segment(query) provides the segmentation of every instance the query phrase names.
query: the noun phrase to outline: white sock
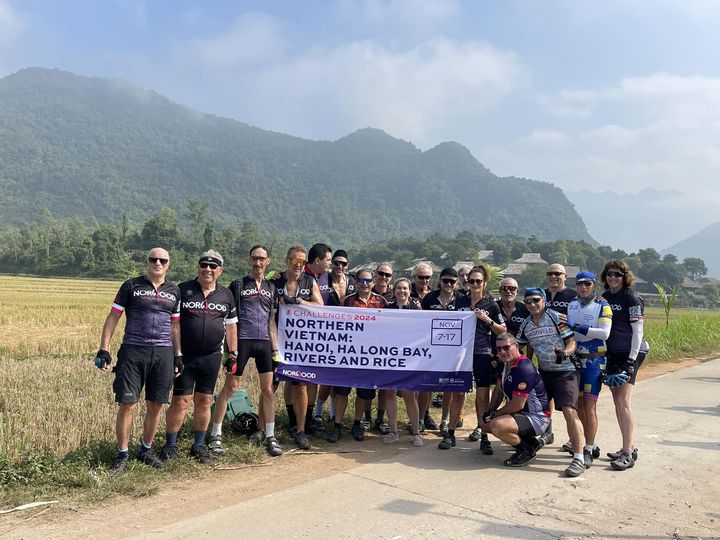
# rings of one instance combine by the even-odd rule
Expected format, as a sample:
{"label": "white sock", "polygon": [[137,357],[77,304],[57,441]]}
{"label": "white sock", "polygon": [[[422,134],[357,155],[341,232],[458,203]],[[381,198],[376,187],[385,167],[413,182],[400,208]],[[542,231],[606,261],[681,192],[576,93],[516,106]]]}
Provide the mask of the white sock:
{"label": "white sock", "polygon": [[222,422],[219,423],[213,422],[212,426],[211,435],[212,437],[221,436],[222,434]]}
{"label": "white sock", "polygon": [[590,452],[592,452],[594,449],[594,445],[590,444],[586,444],[584,447],[585,451]]}
{"label": "white sock", "polygon": [[274,432],[275,424],[274,422],[268,422],[266,423],[265,424],[265,431],[266,437],[270,437],[274,436]]}
{"label": "white sock", "polygon": [[316,402],[315,407],[313,411],[313,417],[322,416],[322,413],[325,402],[325,400],[317,399]]}
{"label": "white sock", "polygon": [[577,459],[583,463],[584,463],[584,455],[581,453],[574,453],[573,456],[574,459]]}

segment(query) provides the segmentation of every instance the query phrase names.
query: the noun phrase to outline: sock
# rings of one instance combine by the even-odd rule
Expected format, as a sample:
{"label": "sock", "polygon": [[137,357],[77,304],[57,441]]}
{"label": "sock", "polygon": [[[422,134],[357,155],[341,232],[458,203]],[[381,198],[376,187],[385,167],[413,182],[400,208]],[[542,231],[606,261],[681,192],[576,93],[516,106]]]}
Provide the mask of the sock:
{"label": "sock", "polygon": [[513,449],[514,448],[519,452],[523,450],[524,448],[522,440],[521,441],[518,445],[513,445]]}
{"label": "sock", "polygon": [[336,429],[341,430],[342,428],[342,423],[339,423],[335,422],[334,425]]}
{"label": "sock", "polygon": [[129,456],[129,452],[128,448],[126,448],[122,449],[118,448],[117,455],[119,457],[127,457]]}
{"label": "sock", "polygon": [[313,420],[313,416],[312,414],[313,410],[311,406],[308,406],[306,411],[305,424],[305,431],[308,431],[308,429],[312,424]]}
{"label": "sock", "polygon": [[222,436],[222,422],[219,423],[213,422],[212,426],[211,435],[211,436],[215,437],[219,437]]}
{"label": "sock", "polygon": [[317,399],[316,402],[315,407],[313,411],[313,417],[322,416],[322,412],[324,407],[325,400]]}
{"label": "sock", "polygon": [[574,453],[573,455],[573,459],[577,459],[583,463],[584,463],[584,455],[581,453]]}
{"label": "sock", "polygon": [[146,444],[144,440],[142,438],[141,441],[139,449],[138,454],[142,456],[149,452],[151,449],[151,443],[150,445]]}
{"label": "sock", "polygon": [[384,421],[385,410],[381,409],[378,409],[377,411],[377,415],[376,422],[382,424]]}
{"label": "sock", "polygon": [[366,409],[368,410],[365,410],[364,415],[366,421],[371,422],[372,420],[371,410],[370,409]]}
{"label": "sock", "polygon": [[422,416],[423,419],[427,419],[429,416],[429,409],[427,410],[425,410],[423,415]]}
{"label": "sock", "polygon": [[454,437],[455,433],[455,431],[454,429],[450,429],[448,430],[448,434],[450,437]]}
{"label": "sock", "polygon": [[178,433],[176,432],[174,433],[166,432],[166,440],[165,445],[169,447],[172,446],[176,446],[177,444],[177,439]]}
{"label": "sock", "polygon": [[335,418],[336,411],[335,406],[335,397],[331,397],[330,400],[330,418],[331,420]]}
{"label": "sock", "polygon": [[594,450],[598,448],[598,445],[594,443],[589,443],[592,448],[592,450]]}
{"label": "sock", "polygon": [[293,405],[291,404],[286,404],[286,408],[288,417],[288,423],[289,427],[293,427],[297,425],[297,419],[295,414]]}
{"label": "sock", "polygon": [[353,426],[357,426],[361,424],[360,420],[354,420],[353,425]]}
{"label": "sock", "polygon": [[206,432],[205,430],[197,431],[198,430],[194,431],[195,444],[198,445],[203,445],[205,440]]}
{"label": "sock", "polygon": [[545,433],[549,435],[553,433],[552,426],[552,421],[551,419],[545,432]]}
{"label": "sock", "polygon": [[488,434],[485,432],[481,431],[481,440],[484,439],[488,439]]}
{"label": "sock", "polygon": [[446,422],[449,423],[450,415],[449,410],[447,413],[443,414],[441,420]]}
{"label": "sock", "polygon": [[275,424],[274,422],[266,422],[265,425],[265,431],[266,437],[272,437],[274,436],[274,432]]}
{"label": "sock", "polygon": [[584,447],[584,450],[588,452],[592,452],[593,448],[594,450],[594,445],[590,444],[586,444]]}

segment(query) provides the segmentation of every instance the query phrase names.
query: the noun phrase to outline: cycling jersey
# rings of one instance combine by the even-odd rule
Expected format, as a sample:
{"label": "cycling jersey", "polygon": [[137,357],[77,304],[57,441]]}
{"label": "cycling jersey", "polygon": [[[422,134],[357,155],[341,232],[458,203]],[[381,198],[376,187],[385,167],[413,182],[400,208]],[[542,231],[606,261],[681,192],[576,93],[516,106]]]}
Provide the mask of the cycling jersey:
{"label": "cycling jersey", "polygon": [[[505,320],[500,309],[491,296],[487,295],[480,299],[475,305],[471,305],[471,296],[462,294],[457,302],[457,311],[467,311],[484,310],[493,321],[501,325],[505,324]],[[476,355],[480,354],[484,355],[488,355],[492,354],[493,344],[493,334],[489,325],[477,318],[473,353]]]}
{"label": "cycling jersey", "polygon": [[565,359],[561,364],[556,363],[555,348],[565,349],[565,339],[573,337],[573,331],[569,329],[566,323],[560,321],[558,313],[547,308],[542,314],[537,326],[530,315],[521,325],[516,339],[519,345],[529,345],[537,355],[540,369],[544,371],[574,371],[575,367],[569,359]]}
{"label": "cycling jersey", "polygon": [[[606,330],[612,322],[613,315],[609,305],[605,299],[601,297],[596,297],[595,299],[583,305],[579,297],[569,303],[567,316],[569,325],[574,326],[575,324],[588,326],[593,329],[598,328],[602,325]],[[577,350],[578,354],[587,354],[600,353],[605,354],[606,349],[604,340],[575,332],[575,338],[577,345]]]}
{"label": "cycling jersey", "polygon": [[343,302],[343,306],[348,307],[373,308],[385,308],[387,305],[385,298],[377,294],[371,292],[368,300],[363,300],[357,292],[351,295],[346,296]]}
{"label": "cycling jersey", "polygon": [[569,304],[577,295],[576,291],[569,288],[565,288],[555,293],[554,298],[549,289],[545,289],[546,301],[546,307],[563,314],[567,314],[567,309]]}
{"label": "cycling jersey", "polygon": [[112,305],[112,310],[116,313],[125,313],[127,318],[123,344],[146,346],[172,346],[171,322],[180,319],[180,291],[177,285],[168,281],[164,282],[156,289],[146,275],[126,280],[121,286]]}
{"label": "cycling jersey", "polygon": [[457,304],[460,299],[465,297],[461,295],[456,291],[453,291],[452,297],[446,307],[444,306],[440,300],[441,289],[437,290],[431,291],[422,299],[422,308],[425,310],[432,310],[455,311],[458,309]]}
{"label": "cycling jersey", "polygon": [[[297,289],[293,295],[288,294],[289,296],[301,299],[307,301],[311,301],[312,299],[313,286],[315,282],[313,277],[305,273],[301,273],[297,282]],[[277,293],[279,297],[286,294],[286,286],[288,281],[286,272],[282,272],[273,281],[277,289]]]}
{"label": "cycling jersey", "polygon": [[[627,353],[631,350],[632,334],[631,323],[637,321],[644,319],[644,301],[640,295],[631,288],[624,287],[614,294],[608,290],[604,291],[602,295],[607,301],[613,313],[613,321],[609,337],[606,342],[608,352],[613,353]],[[647,345],[644,341],[640,349],[642,351],[647,351]]]}
{"label": "cycling jersey", "polygon": [[277,304],[277,290],[274,284],[270,281],[263,279],[258,289],[255,277],[247,275],[241,279],[233,281],[229,288],[232,293],[236,303],[238,316],[238,339],[269,340],[269,322],[274,308]]}
{"label": "cycling jersey", "polygon": [[306,264],[304,271],[307,274],[312,277],[317,281],[321,296],[323,300],[323,305],[329,305],[329,301],[332,289],[330,276],[329,272],[322,272],[321,274],[317,275],[314,274],[310,266]]}
{"label": "cycling jersey", "polygon": [[507,331],[516,336],[522,322],[531,315],[523,303],[518,301],[514,301],[514,309],[509,317],[503,309],[501,301],[499,298],[496,302],[505,319]]}
{"label": "cycling jersey", "polygon": [[512,364],[505,364],[498,378],[498,384],[509,401],[516,395],[527,398],[522,411],[530,414],[546,416],[550,415],[548,399],[543,381],[538,371],[529,359],[525,356],[521,356]]}
{"label": "cycling jersey", "polygon": [[423,308],[418,298],[414,297],[410,297],[405,305],[401,307],[398,304],[396,300],[388,304],[386,307],[390,309],[408,309],[419,310]]}
{"label": "cycling jersey", "polygon": [[388,288],[386,292],[384,293],[380,293],[376,291],[375,287],[373,287],[372,292],[379,295],[384,297],[387,301],[389,303],[393,301],[394,300],[394,296],[393,292],[391,288]]}
{"label": "cycling jersey", "polygon": [[328,300],[326,305],[334,306],[338,306],[342,305],[342,300],[347,296],[353,294],[356,290],[356,283],[354,279],[350,276],[344,273],[341,279],[345,284],[345,292],[342,298],[340,298],[339,294],[333,285],[331,280],[330,284],[331,288]]}
{"label": "cycling jersey", "polygon": [[182,351],[186,354],[205,356],[221,351],[225,334],[225,325],[238,323],[235,301],[231,292],[223,286],[216,284],[216,288],[205,296],[201,285],[196,278],[179,284],[181,298],[180,312]]}

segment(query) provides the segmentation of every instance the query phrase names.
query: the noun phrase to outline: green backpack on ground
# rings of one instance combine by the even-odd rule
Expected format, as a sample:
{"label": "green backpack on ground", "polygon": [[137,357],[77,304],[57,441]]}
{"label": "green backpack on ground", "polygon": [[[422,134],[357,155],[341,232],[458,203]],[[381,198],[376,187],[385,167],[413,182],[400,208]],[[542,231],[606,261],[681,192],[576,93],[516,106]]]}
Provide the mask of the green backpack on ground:
{"label": "green backpack on ground", "polygon": [[[225,420],[230,423],[232,429],[239,434],[251,434],[257,431],[259,419],[256,409],[246,391],[242,389],[237,389],[228,402],[227,409],[225,413]],[[213,405],[213,413],[214,411],[214,403]]]}

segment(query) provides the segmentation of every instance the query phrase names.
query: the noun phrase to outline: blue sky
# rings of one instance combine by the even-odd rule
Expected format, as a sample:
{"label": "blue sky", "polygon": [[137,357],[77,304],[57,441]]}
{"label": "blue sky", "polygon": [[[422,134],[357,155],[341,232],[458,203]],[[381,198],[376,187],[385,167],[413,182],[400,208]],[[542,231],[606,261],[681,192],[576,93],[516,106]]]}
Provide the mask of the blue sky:
{"label": "blue sky", "polygon": [[313,139],[335,139],[365,126],[377,127],[426,149],[448,139],[465,144],[481,162],[497,174],[522,176],[551,181],[566,190],[637,192],[648,187],[679,190],[683,195],[666,200],[666,209],[691,210],[698,227],[718,220],[720,164],[720,2],[711,0],[577,0],[429,1],[405,0],[272,1],[106,0],[0,0],[0,76],[33,65],[65,69],[79,74],[122,78],[198,109],[270,129]]}

